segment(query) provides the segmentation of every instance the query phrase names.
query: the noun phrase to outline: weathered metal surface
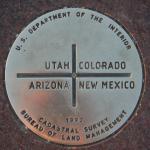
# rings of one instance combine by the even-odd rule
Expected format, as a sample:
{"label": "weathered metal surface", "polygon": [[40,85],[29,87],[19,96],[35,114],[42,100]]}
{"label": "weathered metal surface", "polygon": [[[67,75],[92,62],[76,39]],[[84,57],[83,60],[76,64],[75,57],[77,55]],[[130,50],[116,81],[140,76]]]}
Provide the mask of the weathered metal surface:
{"label": "weathered metal surface", "polygon": [[21,32],[22,28],[26,26],[32,20],[44,13],[56,9],[66,7],[80,7],[91,8],[102,12],[108,14],[117,19],[125,26],[127,27],[129,32],[133,35],[137,42],[141,50],[144,60],[146,71],[146,88],[144,96],[139,110],[133,120],[115,137],[108,140],[104,142],[88,148],[86,149],[120,149],[124,149],[141,150],[150,149],[150,145],[149,141],[150,137],[150,132],[149,128],[150,124],[150,103],[149,101],[150,95],[149,91],[150,87],[150,78],[149,80],[150,68],[149,66],[150,62],[150,51],[149,53],[150,46],[149,42],[150,38],[150,2],[147,0],[143,0],[139,1],[135,0],[127,1],[120,0],[112,1],[98,1],[94,0],[78,1],[71,1],[67,0],[61,1],[50,1],[46,0],[40,1],[39,0],[31,2],[27,1],[23,2],[19,1],[12,1],[2,0],[0,4],[0,57],[0,73],[1,73],[0,77],[1,81],[0,88],[1,88],[0,95],[0,143],[1,149],[19,149],[23,150],[34,149],[68,149],[56,145],[44,142],[31,132],[25,129],[20,122],[12,112],[13,112],[9,104],[9,101],[5,92],[4,81],[4,71],[5,63],[9,50],[9,49],[16,38],[16,35]]}

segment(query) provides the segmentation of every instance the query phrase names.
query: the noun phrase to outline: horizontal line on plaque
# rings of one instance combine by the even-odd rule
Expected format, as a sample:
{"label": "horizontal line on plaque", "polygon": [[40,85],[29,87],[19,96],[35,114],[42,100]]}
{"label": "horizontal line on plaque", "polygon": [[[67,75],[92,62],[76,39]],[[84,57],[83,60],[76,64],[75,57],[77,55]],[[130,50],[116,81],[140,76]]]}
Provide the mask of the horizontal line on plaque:
{"label": "horizontal line on plaque", "polygon": [[72,77],[72,73],[17,73],[17,78],[39,78],[54,77]]}
{"label": "horizontal line on plaque", "polygon": [[131,75],[131,73],[77,73],[77,77],[130,77]]}
{"label": "horizontal line on plaque", "polygon": [[[43,78],[54,77],[52,78],[57,77],[72,77],[72,73],[17,73],[17,78]],[[131,75],[131,73],[76,73],[76,77],[82,77],[80,78],[87,77],[130,77]]]}

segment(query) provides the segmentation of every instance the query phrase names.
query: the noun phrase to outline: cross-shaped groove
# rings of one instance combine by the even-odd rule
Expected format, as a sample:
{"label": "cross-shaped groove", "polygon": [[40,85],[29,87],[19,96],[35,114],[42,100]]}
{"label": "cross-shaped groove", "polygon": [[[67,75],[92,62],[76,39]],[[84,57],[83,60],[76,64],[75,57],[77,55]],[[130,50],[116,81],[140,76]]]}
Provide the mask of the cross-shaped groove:
{"label": "cross-shaped groove", "polygon": [[67,78],[72,78],[72,106],[75,107],[76,107],[76,78],[83,78],[87,77],[89,78],[110,77],[116,78],[117,77],[122,77],[122,78],[126,77],[130,77],[131,75],[131,73],[77,73],[76,70],[76,57],[77,53],[76,55],[77,50],[75,49],[77,49],[76,44],[72,44],[72,73],[17,73],[17,78],[62,78],[60,77]]}

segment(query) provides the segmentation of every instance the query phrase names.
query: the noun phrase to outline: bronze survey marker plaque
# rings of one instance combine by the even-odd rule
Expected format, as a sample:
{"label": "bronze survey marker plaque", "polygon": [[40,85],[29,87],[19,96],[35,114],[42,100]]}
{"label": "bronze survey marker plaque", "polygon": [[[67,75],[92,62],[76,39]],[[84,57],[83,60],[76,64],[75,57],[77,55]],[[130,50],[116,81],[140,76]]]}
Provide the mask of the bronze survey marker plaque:
{"label": "bronze survey marker plaque", "polygon": [[104,139],[117,132],[128,120],[132,115],[140,99],[144,80],[143,68],[139,52],[134,42],[125,29],[115,21],[109,17],[97,12],[91,10],[78,8],[66,8],[50,12],[36,19],[21,32],[14,43],[10,51],[7,61],[5,75],[6,88],[11,104],[20,120],[30,129],[39,136],[49,141],[60,144],[77,146],[95,143]]}

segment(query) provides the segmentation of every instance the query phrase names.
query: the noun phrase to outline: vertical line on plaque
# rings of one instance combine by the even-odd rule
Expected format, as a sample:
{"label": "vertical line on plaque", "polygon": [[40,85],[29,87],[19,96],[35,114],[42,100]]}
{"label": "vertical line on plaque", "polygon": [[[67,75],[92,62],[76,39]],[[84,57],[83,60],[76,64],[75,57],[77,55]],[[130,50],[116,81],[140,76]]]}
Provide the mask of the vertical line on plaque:
{"label": "vertical line on plaque", "polygon": [[75,107],[76,107],[76,44],[72,44],[72,106]]}

